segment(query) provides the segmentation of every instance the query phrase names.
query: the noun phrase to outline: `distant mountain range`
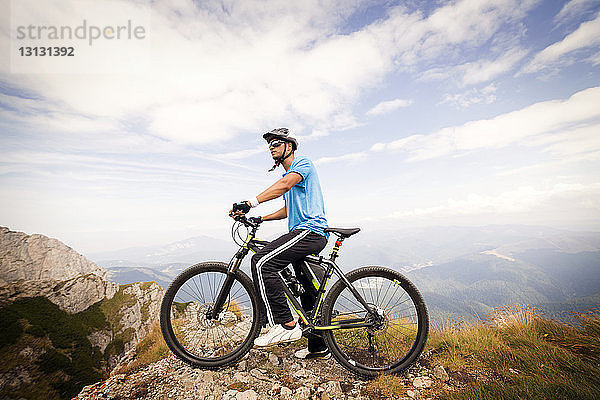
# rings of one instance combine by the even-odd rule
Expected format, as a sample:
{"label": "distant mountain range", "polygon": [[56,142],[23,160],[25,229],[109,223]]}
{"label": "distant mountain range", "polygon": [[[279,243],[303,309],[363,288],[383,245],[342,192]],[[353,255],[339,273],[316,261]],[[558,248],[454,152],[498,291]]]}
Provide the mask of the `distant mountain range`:
{"label": "distant mountain range", "polygon": [[[600,304],[600,232],[576,232],[536,226],[494,225],[481,227],[442,227],[389,231],[365,230],[345,242],[338,264],[346,271],[365,265],[386,265],[405,273],[419,287],[427,302],[433,321],[441,323],[449,318],[464,318],[469,320],[483,317],[495,307],[517,303],[528,304],[539,307],[550,316],[564,318],[568,311],[586,309]],[[237,249],[234,243],[203,236],[172,243],[165,246],[132,248],[90,255],[92,259],[108,270],[112,280],[121,283],[154,280],[165,288],[183,268],[201,261],[220,260],[227,262]],[[331,244],[321,253],[328,256]]]}
{"label": "distant mountain range", "polygon": [[525,304],[536,307],[548,316],[563,320],[569,319],[569,312],[586,310],[600,305],[600,252],[565,253],[550,249],[534,249],[511,255],[512,260],[489,254],[476,254],[463,257],[459,259],[406,273],[422,292],[434,321],[440,323],[452,318],[462,317],[467,320],[482,318],[489,314],[494,308],[502,305]]}
{"label": "distant mountain range", "polygon": [[205,236],[198,236],[161,246],[155,246],[135,247],[106,252],[91,254],[90,259],[97,260],[97,264],[102,266],[108,270],[111,280],[121,283],[126,283],[142,281],[155,281],[165,289],[176,275],[188,266],[201,261],[220,260],[228,261],[238,248],[233,241],[229,242]]}

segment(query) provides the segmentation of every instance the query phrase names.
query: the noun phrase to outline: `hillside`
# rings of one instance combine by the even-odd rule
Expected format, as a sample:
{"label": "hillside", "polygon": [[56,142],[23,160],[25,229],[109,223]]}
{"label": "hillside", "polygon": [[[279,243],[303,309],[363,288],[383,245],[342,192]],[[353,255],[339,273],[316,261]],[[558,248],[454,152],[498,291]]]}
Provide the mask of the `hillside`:
{"label": "hillside", "polygon": [[[156,321],[163,290],[155,282],[119,284],[106,280],[107,271],[56,240],[39,235],[27,235],[2,228],[0,240],[3,267],[0,273],[0,322],[4,328],[0,336],[0,399],[66,399],[76,395],[78,399],[237,399],[340,399],[351,400],[413,398],[483,399],[599,398],[600,313],[575,314],[571,318],[572,326],[555,322],[532,308],[495,309],[493,304],[514,304],[529,299],[563,313],[566,304],[581,310],[598,304],[598,252],[593,241],[565,239],[565,245],[545,247],[549,241],[535,241],[537,248],[517,244],[489,248],[421,268],[409,268],[405,271],[423,291],[430,310],[437,320],[424,354],[417,364],[403,374],[366,381],[358,379],[332,360],[294,360],[293,353],[304,341],[265,350],[254,350],[236,365],[217,371],[194,370],[173,357],[165,346]],[[449,324],[446,317],[462,316]]]}
{"label": "hillside", "polygon": [[4,361],[0,365],[0,399],[68,399],[78,393],[83,386],[105,378],[123,354],[131,349],[148,333],[152,322],[156,320],[163,291],[158,284],[151,282],[120,285],[106,280],[107,271],[87,259],[59,241],[40,235],[28,235],[0,227],[0,251],[2,267],[0,271],[0,358]]}
{"label": "hillside", "polygon": [[490,313],[494,308],[506,304],[532,304],[554,318],[561,319],[568,319],[571,311],[581,311],[586,310],[600,303],[600,252],[563,253],[553,249],[539,249],[518,253],[507,253],[508,256],[500,257],[490,254],[475,254],[445,263],[407,272],[406,275],[417,285],[424,297],[429,309],[432,320],[439,324],[450,318],[461,318],[475,320]]}
{"label": "hillside", "polygon": [[78,395],[77,400],[88,400],[100,398],[124,399],[216,399],[233,400],[270,399],[274,400],[311,399],[377,400],[386,399],[565,399],[598,399],[600,394],[600,312],[577,315],[578,327],[558,323],[537,314],[534,309],[526,307],[512,307],[496,310],[487,320],[472,324],[452,325],[432,332],[425,352],[417,364],[403,374],[381,377],[372,381],[358,379],[338,365],[333,359],[300,361],[293,358],[293,352],[305,343],[299,342],[275,347],[269,350],[252,350],[249,355],[235,365],[216,371],[193,369],[171,356],[161,338],[158,327],[131,352],[108,380],[87,387]]}

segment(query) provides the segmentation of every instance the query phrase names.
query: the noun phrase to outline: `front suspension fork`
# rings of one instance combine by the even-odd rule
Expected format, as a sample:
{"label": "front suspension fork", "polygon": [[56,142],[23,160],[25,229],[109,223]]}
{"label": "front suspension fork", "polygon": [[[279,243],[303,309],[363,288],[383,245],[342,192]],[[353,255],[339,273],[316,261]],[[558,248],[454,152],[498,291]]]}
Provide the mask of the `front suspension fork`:
{"label": "front suspension fork", "polygon": [[244,255],[237,254],[234,258],[230,264],[227,272],[227,276],[224,282],[219,291],[212,309],[208,316],[207,315],[208,319],[216,319],[220,313],[229,295],[235,279],[235,274],[240,265]]}

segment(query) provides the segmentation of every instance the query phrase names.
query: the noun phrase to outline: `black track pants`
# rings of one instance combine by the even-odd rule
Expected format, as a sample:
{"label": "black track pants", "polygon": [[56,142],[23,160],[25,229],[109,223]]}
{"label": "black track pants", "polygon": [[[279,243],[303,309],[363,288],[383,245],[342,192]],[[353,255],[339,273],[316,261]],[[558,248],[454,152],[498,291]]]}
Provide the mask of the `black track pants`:
{"label": "black track pants", "polygon": [[282,278],[278,273],[289,264],[293,264],[307,255],[319,253],[325,246],[327,242],[325,237],[308,230],[295,230],[278,238],[267,245],[252,257],[251,263],[253,279],[257,292],[262,300],[260,306],[270,325],[282,324],[293,320],[292,316],[284,294]]}

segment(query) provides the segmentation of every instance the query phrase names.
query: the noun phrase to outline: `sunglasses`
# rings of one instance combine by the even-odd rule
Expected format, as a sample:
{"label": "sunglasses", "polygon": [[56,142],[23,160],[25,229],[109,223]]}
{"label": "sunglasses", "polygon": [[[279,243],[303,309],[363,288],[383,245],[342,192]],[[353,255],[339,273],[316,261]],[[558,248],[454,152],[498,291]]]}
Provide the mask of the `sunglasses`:
{"label": "sunglasses", "polygon": [[282,140],[274,140],[269,143],[269,148],[276,148],[283,144],[287,143],[286,142]]}

